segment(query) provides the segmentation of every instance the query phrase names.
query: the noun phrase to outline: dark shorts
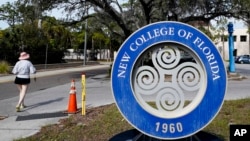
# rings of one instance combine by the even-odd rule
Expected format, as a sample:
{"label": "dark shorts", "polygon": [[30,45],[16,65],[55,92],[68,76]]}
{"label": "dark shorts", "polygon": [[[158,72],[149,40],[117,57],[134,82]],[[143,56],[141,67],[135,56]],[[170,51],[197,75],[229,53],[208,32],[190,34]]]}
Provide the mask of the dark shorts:
{"label": "dark shorts", "polygon": [[17,84],[22,84],[20,85],[25,84],[29,84],[30,82],[30,78],[20,78],[16,77],[14,83]]}

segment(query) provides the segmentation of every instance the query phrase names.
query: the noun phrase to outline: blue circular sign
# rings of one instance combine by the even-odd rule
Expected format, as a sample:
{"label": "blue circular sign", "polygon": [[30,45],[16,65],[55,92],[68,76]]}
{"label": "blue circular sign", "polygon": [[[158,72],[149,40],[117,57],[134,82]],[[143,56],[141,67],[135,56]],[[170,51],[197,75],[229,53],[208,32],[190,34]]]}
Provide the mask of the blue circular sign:
{"label": "blue circular sign", "polygon": [[[204,34],[192,26],[178,22],[169,22],[167,21],[154,23],[141,28],[132,34],[121,46],[112,67],[111,83],[114,98],[118,108],[126,120],[134,127],[141,132],[149,136],[160,139],[178,139],[188,137],[196,133],[204,128],[212,121],[219,111],[223,103],[227,85],[227,76],[223,61],[213,42]],[[195,61],[185,62],[181,62],[185,57],[186,50],[195,56]],[[142,65],[145,61],[145,54],[152,58],[151,65]],[[188,105],[185,97],[190,97],[192,91],[197,94]],[[151,104],[150,100],[154,101]]]}

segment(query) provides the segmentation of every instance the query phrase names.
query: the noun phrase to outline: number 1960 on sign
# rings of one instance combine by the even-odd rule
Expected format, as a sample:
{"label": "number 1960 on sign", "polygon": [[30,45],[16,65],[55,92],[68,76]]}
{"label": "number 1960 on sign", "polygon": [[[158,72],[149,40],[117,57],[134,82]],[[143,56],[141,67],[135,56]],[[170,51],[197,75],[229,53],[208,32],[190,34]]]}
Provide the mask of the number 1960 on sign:
{"label": "number 1960 on sign", "polygon": [[156,132],[171,133],[182,132],[183,130],[182,122],[181,124],[180,122],[174,123],[164,123],[156,122]]}

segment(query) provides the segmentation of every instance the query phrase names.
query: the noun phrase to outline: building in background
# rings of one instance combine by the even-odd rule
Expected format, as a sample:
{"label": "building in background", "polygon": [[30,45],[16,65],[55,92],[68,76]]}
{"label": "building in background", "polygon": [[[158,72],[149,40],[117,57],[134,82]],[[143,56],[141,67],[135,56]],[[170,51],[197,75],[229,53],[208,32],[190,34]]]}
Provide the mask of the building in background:
{"label": "building in background", "polygon": [[[234,29],[233,35],[234,41],[234,56],[245,55],[250,54],[250,49],[249,43],[250,45],[248,29],[246,28],[243,29]],[[228,33],[226,30],[223,35],[225,36],[221,36],[219,42],[215,45],[217,46],[219,51],[220,51],[221,55],[222,56],[224,60],[229,60],[229,48],[228,37]]]}

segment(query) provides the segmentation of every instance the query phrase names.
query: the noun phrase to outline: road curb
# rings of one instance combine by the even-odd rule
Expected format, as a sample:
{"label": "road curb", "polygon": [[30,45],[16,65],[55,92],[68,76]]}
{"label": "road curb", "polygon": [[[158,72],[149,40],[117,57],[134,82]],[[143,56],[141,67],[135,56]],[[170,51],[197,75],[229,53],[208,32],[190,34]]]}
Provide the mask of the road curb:
{"label": "road curb", "polygon": [[240,81],[244,79],[247,79],[247,77],[242,75],[238,73],[236,73],[228,72],[228,80],[236,80]]}

